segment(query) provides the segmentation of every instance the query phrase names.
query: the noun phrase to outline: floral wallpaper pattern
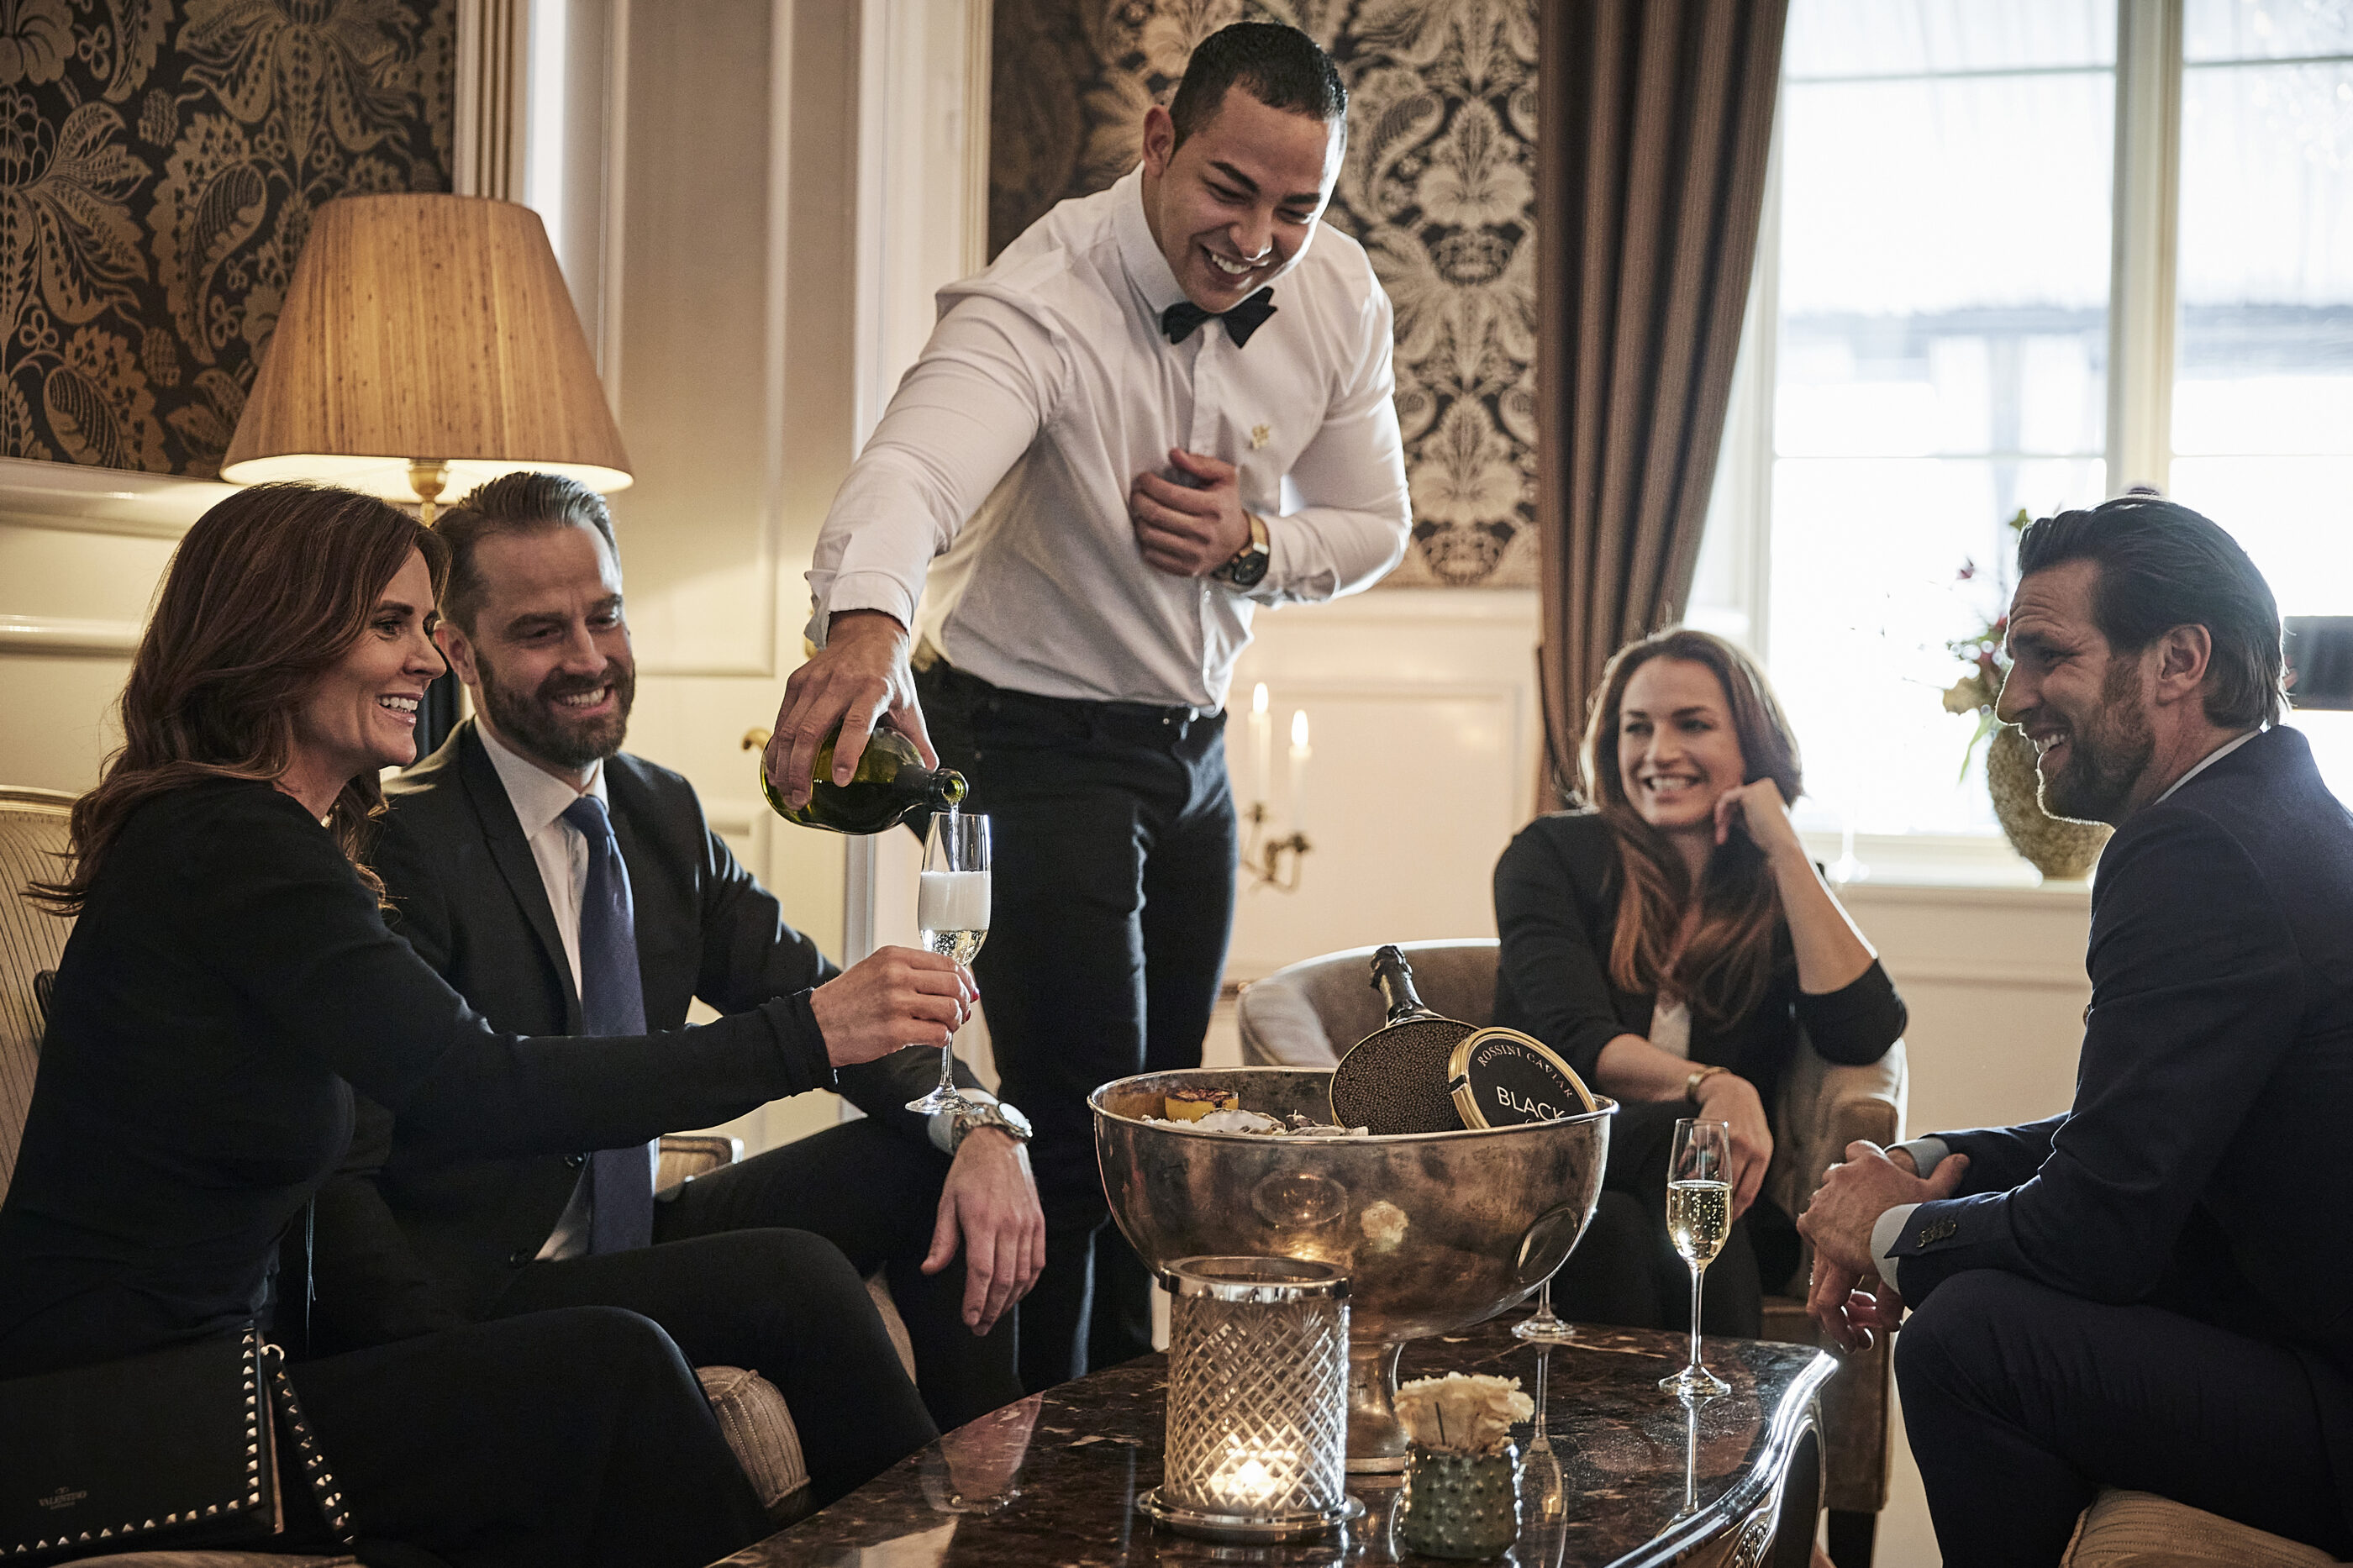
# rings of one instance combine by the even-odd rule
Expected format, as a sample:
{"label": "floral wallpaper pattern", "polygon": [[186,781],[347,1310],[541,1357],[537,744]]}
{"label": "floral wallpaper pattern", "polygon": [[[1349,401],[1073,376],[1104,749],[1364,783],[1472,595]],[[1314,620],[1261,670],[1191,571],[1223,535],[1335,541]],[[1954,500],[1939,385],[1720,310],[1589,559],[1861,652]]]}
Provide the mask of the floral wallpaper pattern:
{"label": "floral wallpaper pattern", "polygon": [[0,0],[0,455],[212,478],[233,431],[317,206],[344,193],[448,190],[450,179],[456,0]]}
{"label": "floral wallpaper pattern", "polygon": [[1415,545],[1390,584],[1527,586],[1535,582],[1534,364],[1536,334],[1534,215],[1537,37],[1536,0],[996,0],[989,236],[994,252],[1057,201],[1104,188],[1135,163],[1145,109],[1172,93],[1194,46],[1233,20],[1278,20],[1302,27],[1335,56],[1351,91],[1349,153],[1327,219],[1365,245],[1397,310],[1398,405],[1413,492]]}

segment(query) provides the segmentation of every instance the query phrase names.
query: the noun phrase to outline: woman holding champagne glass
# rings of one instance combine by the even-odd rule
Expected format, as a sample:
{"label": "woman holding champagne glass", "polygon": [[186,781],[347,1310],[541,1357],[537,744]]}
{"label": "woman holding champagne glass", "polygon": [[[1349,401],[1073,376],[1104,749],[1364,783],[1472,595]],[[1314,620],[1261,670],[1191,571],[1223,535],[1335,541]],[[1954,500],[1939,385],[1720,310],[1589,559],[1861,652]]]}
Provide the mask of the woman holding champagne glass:
{"label": "woman holding champagne glass", "polygon": [[1583,808],[1537,818],[1501,857],[1493,879],[1501,949],[1495,1021],[1545,1040],[1597,1089],[1620,1099],[1600,1202],[1580,1246],[1553,1281],[1556,1309],[1569,1319],[1645,1327],[1682,1327],[1693,1279],[1664,1224],[1678,1120],[1723,1122],[1729,1220],[1706,1300],[1708,1331],[1752,1337],[1761,1330],[1763,1295],[1796,1272],[1799,1253],[1793,1218],[1759,1194],[1774,1146],[1767,1108],[1802,1037],[1831,1062],[1873,1063],[1902,1035],[1906,1012],[1882,967],[1808,857],[1788,814],[1802,789],[1798,744],[1762,672],[1733,645],[1704,632],[1676,627],[1623,647],[1606,667],[1581,748]]}
{"label": "woman holding champagne glass", "polygon": [[[447,543],[385,502],[331,489],[270,484],[239,490],[206,512],[179,545],[121,700],[125,744],[72,812],[72,852],[35,895],[78,918],[56,976],[22,1148],[0,1214],[0,1382],[79,1371],[223,1334],[298,1329],[308,1279],[277,1276],[280,1237],[304,1235],[307,1205],[345,1152],[356,1089],[434,1133],[501,1153],[627,1147],[832,1082],[834,1070],[918,1042],[945,1043],[976,1000],[968,976],[948,959],[902,951],[871,1008],[842,1010],[844,980],[670,1035],[554,1038],[499,1034],[385,925],[363,832],[382,804],[378,770],[413,760],[417,699],[445,665],[431,638],[448,561]],[[767,1534],[770,1525],[677,1345],[651,1319],[608,1306],[571,1306],[474,1323],[298,1363],[289,1371],[370,1562],[434,1558],[458,1568],[694,1568]],[[854,1269],[812,1236],[798,1273],[756,1285],[792,1324],[795,1353],[781,1377],[812,1469],[844,1492],[937,1436]],[[305,1525],[299,1481],[281,1551],[325,1544],[323,1527]]]}

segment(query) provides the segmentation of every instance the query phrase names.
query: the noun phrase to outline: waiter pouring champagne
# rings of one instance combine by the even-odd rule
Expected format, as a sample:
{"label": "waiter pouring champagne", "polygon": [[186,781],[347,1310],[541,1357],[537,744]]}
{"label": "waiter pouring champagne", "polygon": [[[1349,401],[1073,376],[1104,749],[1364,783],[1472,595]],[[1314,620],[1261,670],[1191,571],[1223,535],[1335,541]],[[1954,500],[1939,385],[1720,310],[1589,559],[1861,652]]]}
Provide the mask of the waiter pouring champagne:
{"label": "waiter pouring champagne", "polygon": [[833,501],[810,571],[816,655],[791,678],[764,765],[790,806],[807,803],[819,751],[839,725],[830,777],[846,783],[877,725],[965,775],[995,835],[991,935],[976,963],[1005,1093],[1034,1118],[1032,1156],[1048,1228],[1047,1267],[1021,1310],[1022,1377],[1032,1391],[1150,1351],[1149,1274],[1108,1224],[1084,1097],[1108,1079],[1198,1065],[1230,934],[1239,841],[1222,743],[1227,690],[1256,605],[1327,599],[1370,585],[1401,558],[1410,516],[1393,394],[1391,308],[1358,244],[1318,226],[1342,163],[1346,92],[1329,57],[1295,28],[1242,23],[1202,43],[1169,105],[1148,111],[1141,165],[1105,192],[1057,205],[976,277],[942,289],[939,324]]}

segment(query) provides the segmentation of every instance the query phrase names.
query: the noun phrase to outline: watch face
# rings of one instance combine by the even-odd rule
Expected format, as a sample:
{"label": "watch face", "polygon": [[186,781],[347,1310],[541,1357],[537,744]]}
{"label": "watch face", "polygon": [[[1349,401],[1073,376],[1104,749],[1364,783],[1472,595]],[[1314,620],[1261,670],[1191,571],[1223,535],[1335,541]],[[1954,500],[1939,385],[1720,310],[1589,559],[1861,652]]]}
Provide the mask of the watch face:
{"label": "watch face", "polygon": [[1237,587],[1247,588],[1254,586],[1262,580],[1268,569],[1270,555],[1262,547],[1250,551],[1232,565],[1229,579]]}
{"label": "watch face", "polygon": [[1000,1101],[996,1109],[999,1117],[1026,1139],[1034,1131],[1031,1123],[1025,1114],[1017,1108]]}

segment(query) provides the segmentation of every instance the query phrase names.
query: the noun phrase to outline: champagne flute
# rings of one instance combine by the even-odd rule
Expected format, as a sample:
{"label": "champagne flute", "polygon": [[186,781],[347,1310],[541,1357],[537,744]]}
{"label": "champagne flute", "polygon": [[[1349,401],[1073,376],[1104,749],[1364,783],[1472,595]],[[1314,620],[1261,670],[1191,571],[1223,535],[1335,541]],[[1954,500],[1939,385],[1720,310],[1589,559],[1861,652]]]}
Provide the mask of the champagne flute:
{"label": "champagne flute", "polygon": [[1704,1270],[1724,1245],[1732,1221],[1728,1122],[1683,1118],[1675,1123],[1666,1199],[1666,1218],[1671,1242],[1692,1268],[1692,1304],[1689,1365],[1658,1384],[1663,1392],[1689,1397],[1707,1397],[1728,1392],[1729,1385],[1708,1372],[1701,1363],[1701,1305]]}
{"label": "champagne flute", "polygon": [[1569,1321],[1557,1316],[1553,1310],[1550,1300],[1550,1287],[1552,1276],[1548,1274],[1540,1284],[1538,1307],[1535,1312],[1514,1325],[1512,1331],[1519,1340],[1546,1345],[1568,1342],[1574,1340],[1574,1327]]}
{"label": "champagne flute", "polygon": [[[920,878],[917,919],[923,948],[968,966],[982,946],[989,928],[991,895],[989,822],[986,816],[950,811],[932,815]],[[940,1078],[936,1088],[923,1097],[906,1103],[907,1110],[928,1114],[967,1105],[954,1080],[954,1035],[940,1049]]]}

